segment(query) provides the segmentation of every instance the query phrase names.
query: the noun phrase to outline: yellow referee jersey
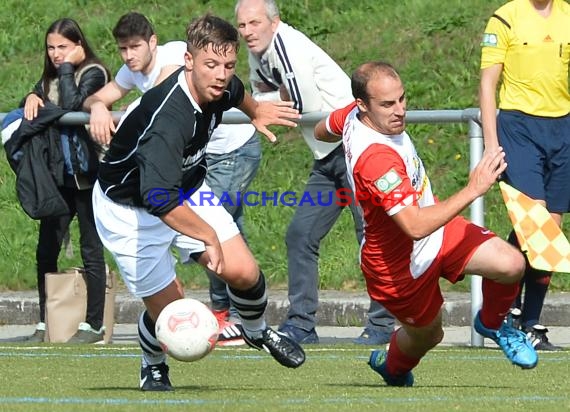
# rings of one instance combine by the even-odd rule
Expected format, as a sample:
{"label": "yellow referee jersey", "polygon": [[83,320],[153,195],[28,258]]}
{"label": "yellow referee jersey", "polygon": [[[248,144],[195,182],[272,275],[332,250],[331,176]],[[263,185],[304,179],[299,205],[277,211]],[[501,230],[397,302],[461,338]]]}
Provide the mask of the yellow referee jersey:
{"label": "yellow referee jersey", "polygon": [[500,92],[499,109],[517,110],[533,115],[547,117],[559,117],[570,113],[570,96],[568,88],[568,78],[570,55],[570,6],[565,0],[554,0],[552,12],[548,18],[542,17],[534,8],[529,0],[513,0],[498,9],[488,22],[482,41],[481,70],[496,64],[503,64],[503,76]]}

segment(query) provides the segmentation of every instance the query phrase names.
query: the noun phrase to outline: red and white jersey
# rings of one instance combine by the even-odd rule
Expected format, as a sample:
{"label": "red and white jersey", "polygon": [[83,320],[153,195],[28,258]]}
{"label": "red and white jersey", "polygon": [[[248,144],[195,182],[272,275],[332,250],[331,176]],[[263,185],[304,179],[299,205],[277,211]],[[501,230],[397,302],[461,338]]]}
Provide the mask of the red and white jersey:
{"label": "red and white jersey", "polygon": [[363,213],[365,224],[365,235],[361,253],[361,263],[368,272],[381,275],[380,281],[387,287],[397,289],[398,277],[405,276],[420,277],[431,265],[442,246],[443,227],[421,240],[415,241],[406,235],[391,217],[412,203],[422,207],[433,205],[435,201],[429,180],[423,165],[409,136],[405,131],[398,135],[384,135],[363,124],[358,118],[359,111],[354,103],[344,108],[333,112],[327,117],[327,127],[330,132],[337,135],[342,134],[349,181],[357,197]]}

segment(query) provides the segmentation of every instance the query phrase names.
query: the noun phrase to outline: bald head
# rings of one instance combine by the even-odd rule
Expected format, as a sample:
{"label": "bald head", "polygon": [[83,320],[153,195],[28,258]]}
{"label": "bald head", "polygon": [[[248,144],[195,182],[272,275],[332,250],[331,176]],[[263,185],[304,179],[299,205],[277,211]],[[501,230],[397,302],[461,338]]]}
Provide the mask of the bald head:
{"label": "bald head", "polygon": [[359,66],[353,73],[351,80],[352,93],[355,99],[360,99],[365,102],[368,102],[369,98],[369,92],[367,91],[367,87],[370,81],[374,79],[385,78],[390,78],[396,80],[400,80],[400,77],[395,68],[391,64],[380,61],[373,62],[367,62]]}
{"label": "bald head", "polygon": [[361,65],[354,72],[351,79],[353,92],[359,112],[358,116],[362,123],[376,131],[385,135],[397,135],[403,132],[405,128],[406,98],[403,83],[393,66],[384,62],[369,62]]}

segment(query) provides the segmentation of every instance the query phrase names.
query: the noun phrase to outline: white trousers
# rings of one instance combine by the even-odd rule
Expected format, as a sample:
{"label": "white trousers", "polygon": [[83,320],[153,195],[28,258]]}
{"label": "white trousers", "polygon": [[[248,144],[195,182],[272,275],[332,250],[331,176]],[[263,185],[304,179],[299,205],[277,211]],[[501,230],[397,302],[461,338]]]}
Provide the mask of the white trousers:
{"label": "white trousers", "polygon": [[[125,284],[132,294],[141,298],[151,296],[168,286],[176,277],[175,268],[176,260],[172,253],[171,248],[177,249],[181,263],[187,263],[193,253],[206,251],[203,242],[181,234],[164,223],[160,218],[149,213],[144,209],[116,203],[106,196],[97,181],[93,190],[93,205],[96,228],[104,246],[113,255]],[[190,197],[190,203],[184,202],[189,207],[214,229],[221,243],[239,234],[239,230],[231,216],[215,198],[212,206],[209,202],[199,201],[205,197],[209,198],[213,193],[205,183]],[[205,192],[206,196],[200,194]]]}

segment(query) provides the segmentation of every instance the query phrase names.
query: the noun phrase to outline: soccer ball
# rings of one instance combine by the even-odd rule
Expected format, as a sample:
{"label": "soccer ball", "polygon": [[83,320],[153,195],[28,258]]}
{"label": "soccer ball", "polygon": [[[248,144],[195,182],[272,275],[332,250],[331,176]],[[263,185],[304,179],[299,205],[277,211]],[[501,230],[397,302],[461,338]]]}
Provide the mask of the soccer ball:
{"label": "soccer ball", "polygon": [[218,338],[218,324],[217,320],[209,308],[198,300],[187,298],[173,301],[162,310],[157,319],[155,328],[156,336],[163,350],[177,360],[189,362],[196,361],[208,355],[214,348]]}

